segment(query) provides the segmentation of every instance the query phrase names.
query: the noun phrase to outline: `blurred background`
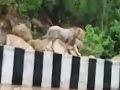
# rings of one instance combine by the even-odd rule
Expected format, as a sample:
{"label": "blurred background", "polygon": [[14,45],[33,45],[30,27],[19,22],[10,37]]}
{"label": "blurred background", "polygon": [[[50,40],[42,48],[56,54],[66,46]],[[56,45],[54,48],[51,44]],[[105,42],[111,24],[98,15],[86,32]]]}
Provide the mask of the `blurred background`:
{"label": "blurred background", "polygon": [[68,27],[77,26],[82,28],[85,32],[85,37],[83,42],[83,46],[80,52],[83,55],[94,55],[98,57],[105,58],[110,58],[118,54],[119,54],[120,48],[120,0],[0,0],[0,14],[4,15],[7,11],[7,13],[9,12],[12,16],[16,16],[20,18],[22,17],[26,17],[19,20],[23,21],[26,19],[30,22],[32,23],[32,33],[34,37],[36,37],[40,35],[42,35],[46,32],[45,30],[49,27],[53,25],[58,25],[62,27]]}

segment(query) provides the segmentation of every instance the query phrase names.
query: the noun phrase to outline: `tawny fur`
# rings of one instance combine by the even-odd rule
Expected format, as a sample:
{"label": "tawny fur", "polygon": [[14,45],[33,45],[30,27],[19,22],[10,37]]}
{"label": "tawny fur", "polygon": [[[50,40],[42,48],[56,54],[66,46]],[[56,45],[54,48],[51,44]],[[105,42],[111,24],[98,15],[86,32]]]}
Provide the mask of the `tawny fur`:
{"label": "tawny fur", "polygon": [[80,40],[83,40],[84,36],[84,31],[80,28],[76,27],[68,28],[63,28],[59,26],[51,26],[48,30],[45,36],[44,36],[41,38],[46,38],[52,40],[59,39],[65,42],[71,44],[69,45],[74,45],[75,44],[75,40],[76,38]]}

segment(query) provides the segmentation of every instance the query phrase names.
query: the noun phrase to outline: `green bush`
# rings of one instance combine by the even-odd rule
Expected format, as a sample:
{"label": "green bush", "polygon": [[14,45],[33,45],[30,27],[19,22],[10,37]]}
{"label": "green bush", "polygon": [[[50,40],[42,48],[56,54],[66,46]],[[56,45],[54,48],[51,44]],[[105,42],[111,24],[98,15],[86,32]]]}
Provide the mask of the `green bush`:
{"label": "green bush", "polygon": [[110,28],[110,30],[108,32],[110,35],[112,39],[115,43],[114,46],[115,46],[114,49],[115,54],[119,54],[120,50],[120,21],[115,20],[111,23]]}
{"label": "green bush", "polygon": [[33,14],[37,12],[37,11],[41,9],[41,6],[43,2],[43,0],[0,0],[0,5],[6,5],[10,6],[15,5],[15,6],[20,14],[25,15]]}
{"label": "green bush", "polygon": [[94,55],[98,57],[102,56],[104,53],[107,57],[111,57],[113,54],[114,47],[114,43],[110,36],[106,35],[106,33],[105,32],[101,32],[99,28],[97,27],[95,27],[95,28],[90,25],[87,25],[85,28],[85,38],[83,42],[83,47],[81,51],[82,54],[85,55]]}
{"label": "green bush", "polygon": [[41,7],[42,3],[43,0],[21,0],[14,2],[17,4],[17,8],[20,14],[25,14],[26,15],[33,14],[38,11]]}

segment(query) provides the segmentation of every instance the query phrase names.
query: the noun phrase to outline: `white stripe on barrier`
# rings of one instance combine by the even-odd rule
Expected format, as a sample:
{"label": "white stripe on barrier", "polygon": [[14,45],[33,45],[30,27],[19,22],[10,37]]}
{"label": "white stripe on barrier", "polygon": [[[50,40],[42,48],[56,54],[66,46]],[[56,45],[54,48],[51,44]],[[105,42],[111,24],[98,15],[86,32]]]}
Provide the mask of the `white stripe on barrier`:
{"label": "white stripe on barrier", "polygon": [[113,64],[112,66],[112,70],[111,83],[111,87],[114,87],[114,89],[118,89],[119,87],[119,77],[120,77],[119,73],[120,65],[118,64]]}
{"label": "white stripe on barrier", "polygon": [[64,56],[63,54],[62,58],[61,71],[61,83],[60,87],[63,88],[69,88],[70,79],[71,71],[72,60],[72,56],[65,56],[67,55]]}
{"label": "white stripe on barrier", "polygon": [[80,64],[80,69],[79,76],[79,80],[78,89],[83,90],[87,90],[87,86],[88,76],[88,66],[89,58],[87,57],[81,57]]}
{"label": "white stripe on barrier", "polygon": [[52,72],[53,58],[53,53],[49,52],[44,52],[43,61],[43,71],[42,78],[42,82],[41,86],[44,87],[51,87],[51,84]]}
{"label": "white stripe on barrier", "polygon": [[14,48],[13,47],[5,46],[4,45],[3,58],[2,70],[1,83],[4,84],[12,84],[12,79],[13,71],[14,57]]}
{"label": "white stripe on barrier", "polygon": [[23,68],[24,66],[23,73],[23,80],[22,84],[25,85],[27,85],[32,86],[33,78],[34,64],[34,53],[29,52],[25,52],[24,57],[24,64]]}
{"label": "white stripe on barrier", "polygon": [[99,90],[97,89],[102,90],[103,89],[103,85],[104,71],[104,60],[100,59],[97,59],[96,68],[95,82],[95,90]]}

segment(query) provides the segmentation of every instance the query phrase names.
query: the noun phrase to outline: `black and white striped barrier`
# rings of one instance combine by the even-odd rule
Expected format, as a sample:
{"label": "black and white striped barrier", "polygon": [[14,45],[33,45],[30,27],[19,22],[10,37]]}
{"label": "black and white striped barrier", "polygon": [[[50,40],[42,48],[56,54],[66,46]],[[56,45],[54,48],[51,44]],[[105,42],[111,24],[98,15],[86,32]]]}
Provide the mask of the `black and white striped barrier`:
{"label": "black and white striped barrier", "polygon": [[53,87],[54,88],[65,88],[69,89],[88,90],[120,90],[120,62],[111,61],[100,59],[85,57],[84,56],[78,57],[74,56],[64,55],[48,52],[40,52],[34,51],[36,52],[26,51],[25,50],[18,48],[16,48],[8,46],[0,46],[0,83],[3,84],[23,85],[32,86],[48,87],[49,88]]}

